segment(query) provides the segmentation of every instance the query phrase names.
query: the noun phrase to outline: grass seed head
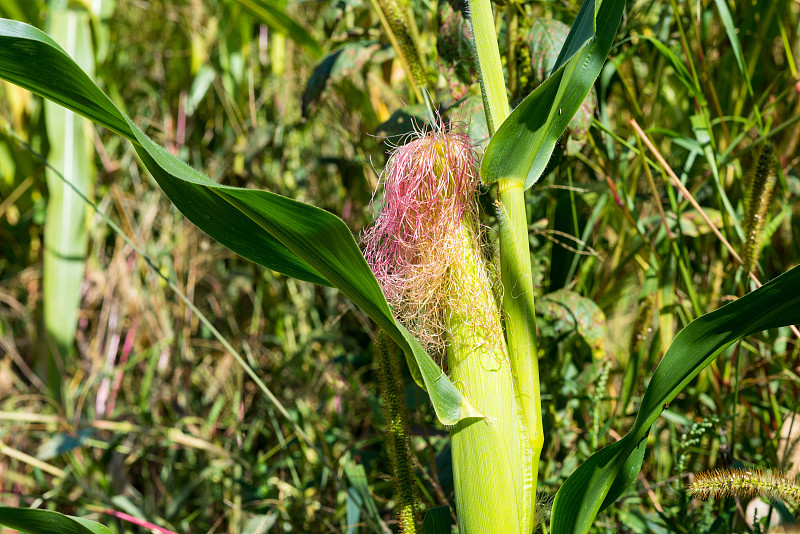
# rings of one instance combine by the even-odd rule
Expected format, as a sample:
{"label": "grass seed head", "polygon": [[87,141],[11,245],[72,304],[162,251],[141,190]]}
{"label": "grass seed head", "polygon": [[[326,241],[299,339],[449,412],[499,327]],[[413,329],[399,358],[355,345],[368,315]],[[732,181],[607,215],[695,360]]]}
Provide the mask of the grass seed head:
{"label": "grass seed head", "polygon": [[745,235],[744,258],[745,266],[748,271],[754,270],[758,261],[764,238],[764,231],[767,221],[767,217],[772,201],[776,180],[775,172],[776,168],[775,150],[772,144],[766,143],[762,148],[754,171],[747,184],[745,194]]}
{"label": "grass seed head", "polygon": [[690,494],[700,499],[714,499],[733,496],[746,497],[754,497],[759,496],[774,500],[780,500],[795,507],[800,507],[800,484],[786,474],[779,471],[757,468],[735,469],[726,468],[696,474],[693,482],[688,485],[687,489]]}

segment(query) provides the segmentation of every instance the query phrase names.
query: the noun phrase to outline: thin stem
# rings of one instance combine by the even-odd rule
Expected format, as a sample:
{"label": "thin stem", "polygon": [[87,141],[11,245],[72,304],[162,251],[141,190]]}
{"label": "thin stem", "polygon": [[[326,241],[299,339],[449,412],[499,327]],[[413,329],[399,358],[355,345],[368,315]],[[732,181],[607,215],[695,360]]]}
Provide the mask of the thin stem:
{"label": "thin stem", "polygon": [[501,205],[498,210],[500,222],[501,274],[504,289],[503,305],[506,316],[506,332],[511,366],[532,451],[533,486],[535,490],[539,459],[543,446],[542,418],[539,379],[535,312],[527,218],[523,193],[523,183],[511,180],[504,180],[499,183]]}

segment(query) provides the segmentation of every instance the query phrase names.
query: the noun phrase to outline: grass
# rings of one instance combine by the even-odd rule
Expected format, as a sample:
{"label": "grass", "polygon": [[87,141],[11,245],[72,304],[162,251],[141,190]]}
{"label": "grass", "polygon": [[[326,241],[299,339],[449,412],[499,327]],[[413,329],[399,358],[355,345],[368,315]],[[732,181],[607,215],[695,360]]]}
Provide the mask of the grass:
{"label": "grass", "polygon": [[[364,314],[335,291],[291,280],[241,260],[183,220],[143,171],[128,145],[104,131],[97,131],[97,203],[249,363],[289,412],[290,423],[238,366],[231,354],[153,268],[98,217],[92,219],[75,352],[63,355],[63,403],[51,400],[36,371],[47,346],[42,331],[42,240],[46,191],[42,163],[7,133],[12,130],[38,151],[47,152],[40,101],[5,87],[0,109],[4,129],[0,141],[0,476],[0,503],[48,508],[98,519],[121,532],[147,532],[119,514],[142,518],[174,532],[374,532],[396,527],[390,465],[384,445],[372,326]],[[546,443],[540,466],[540,490],[552,493],[595,448],[612,442],[630,427],[645,380],[676,333],[692,319],[750,290],[752,283],[705,221],[668,178],[667,167],[681,180],[738,254],[743,254],[745,189],[765,137],[775,145],[776,183],[756,275],[763,282],[797,264],[800,253],[800,179],[797,175],[800,108],[797,103],[798,6],[790,1],[735,3],[728,28],[719,3],[690,4],[634,1],[596,88],[599,107],[578,155],[556,154],[551,173],[527,194],[536,287],[544,297],[561,290],[572,314],[554,300],[539,320]],[[295,42],[264,30],[229,4],[180,0],[155,4],[120,0],[112,17],[101,22],[109,35],[96,77],[154,139],[223,183],[262,188],[313,203],[341,215],[357,235],[369,223],[372,192],[386,147],[371,134],[414,98],[388,48],[353,46],[320,92],[306,88],[315,64]],[[790,470],[791,447],[781,447],[780,428],[798,412],[800,345],[792,332],[785,328],[736,343],[672,402],[651,432],[644,471],[619,504],[598,516],[595,532],[748,532],[735,499],[703,504],[690,499],[683,484],[698,470],[752,465]],[[448,439],[421,392],[405,380],[419,495],[424,508],[453,503]],[[368,2],[291,4],[289,10],[329,51],[342,44],[382,38],[382,26]],[[572,21],[577,5],[524,2],[520,33],[534,15]],[[420,3],[415,13],[430,66],[436,26],[434,10]],[[661,163],[630,121],[635,120],[665,161]],[[434,101],[453,102],[442,78]],[[592,332],[576,323],[583,313],[594,326]],[[214,75],[204,91],[202,64]]]}

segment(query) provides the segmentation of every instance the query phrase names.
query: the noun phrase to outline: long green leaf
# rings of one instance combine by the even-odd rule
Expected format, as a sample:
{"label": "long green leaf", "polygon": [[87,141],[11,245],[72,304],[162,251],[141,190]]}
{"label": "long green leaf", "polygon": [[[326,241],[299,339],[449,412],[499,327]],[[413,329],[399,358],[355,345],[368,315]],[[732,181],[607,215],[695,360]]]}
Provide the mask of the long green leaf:
{"label": "long green leaf", "polygon": [[656,370],[643,397],[636,421],[630,431],[623,439],[595,453],[575,471],[558,491],[553,506],[551,532],[555,534],[587,533],[597,513],[614,502],[636,478],[641,468],[647,436],[651,427],[668,403],[704,368],[730,345],[743,337],[765,330],[800,323],[800,265],[747,295],[715,311],[700,317],[688,325],[678,334]]}
{"label": "long green leaf", "polygon": [[111,530],[98,523],[80,518],[75,518],[52,511],[38,509],[16,508],[0,506],[0,525],[15,529],[25,534],[113,534]]}
{"label": "long green leaf", "polygon": [[490,141],[481,164],[481,177],[484,182],[491,183],[503,179],[513,179],[524,183],[527,190],[541,177],[558,140],[590,91],[612,46],[624,10],[625,0],[603,0],[595,19],[596,0],[587,0],[583,4],[557,61],[553,74],[522,101],[502,124]]}
{"label": "long green leaf", "polygon": [[148,138],[92,81],[53,40],[37,29],[20,22],[0,19],[0,77],[71,109],[129,139],[145,165],[170,199],[186,217],[213,238],[240,255],[262,265],[299,279],[337,287],[384,329],[404,351],[412,372],[428,391],[438,417],[443,424],[452,425],[463,419],[483,416],[457,389],[411,334],[394,319],[378,284],[345,223],[338,217],[321,209],[265,191],[237,188],[219,185],[173,156]]}

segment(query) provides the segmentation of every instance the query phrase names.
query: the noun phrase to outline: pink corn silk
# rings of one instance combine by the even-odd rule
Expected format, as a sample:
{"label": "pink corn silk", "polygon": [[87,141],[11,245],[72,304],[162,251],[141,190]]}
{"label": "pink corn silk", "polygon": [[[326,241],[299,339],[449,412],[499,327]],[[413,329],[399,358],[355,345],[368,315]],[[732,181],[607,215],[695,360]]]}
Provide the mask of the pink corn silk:
{"label": "pink corn silk", "polygon": [[389,303],[399,311],[400,320],[411,317],[415,323],[420,320],[419,315],[439,311],[449,298],[439,293],[448,290],[447,267],[460,256],[463,242],[462,220],[477,213],[475,194],[478,183],[477,162],[472,140],[457,127],[445,125],[441,130],[418,133],[414,140],[393,150],[384,173],[384,196],[383,205],[374,225],[366,231],[362,239],[365,257],[380,283]]}

